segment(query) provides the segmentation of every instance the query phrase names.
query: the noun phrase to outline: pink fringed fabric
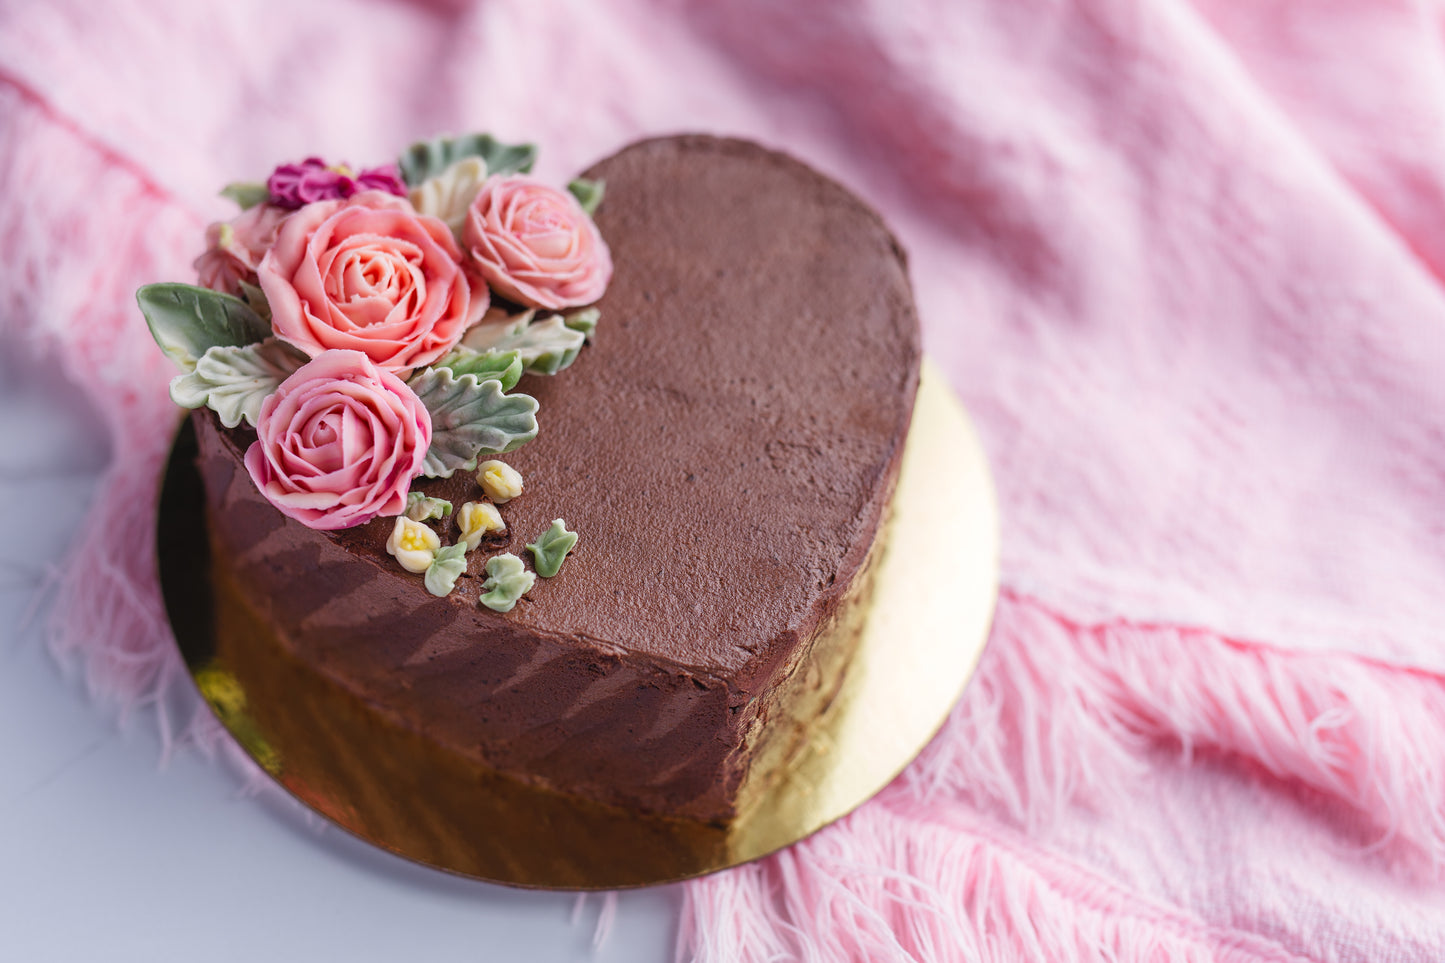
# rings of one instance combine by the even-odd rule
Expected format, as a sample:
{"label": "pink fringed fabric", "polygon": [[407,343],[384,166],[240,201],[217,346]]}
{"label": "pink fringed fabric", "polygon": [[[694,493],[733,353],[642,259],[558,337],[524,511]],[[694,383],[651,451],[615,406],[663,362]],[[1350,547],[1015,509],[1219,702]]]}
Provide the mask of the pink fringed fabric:
{"label": "pink fringed fabric", "polygon": [[190,695],[169,642],[148,555],[151,505],[172,419],[164,370],[130,297],[143,281],[186,277],[205,222],[226,212],[215,187],[312,153],[380,164],[412,136],[479,128],[542,143],[542,175],[554,180],[640,135],[699,128],[753,137],[800,155],[876,203],[908,247],[929,349],[967,404],[989,448],[1004,514],[1003,598],[979,673],[943,731],[915,764],[865,808],[784,854],[688,885],[679,934],[679,961],[1445,960],[1445,437],[1445,12],[1435,1],[845,0],[824,5],[625,0],[606,5],[454,0],[426,4],[222,3],[151,0],[142,15],[66,0],[41,5],[0,0],[0,328],[8,349],[56,356],[110,426],[112,462],[72,557],[55,581],[54,651],[121,710],[153,709],[163,732],[212,751],[229,746]]}

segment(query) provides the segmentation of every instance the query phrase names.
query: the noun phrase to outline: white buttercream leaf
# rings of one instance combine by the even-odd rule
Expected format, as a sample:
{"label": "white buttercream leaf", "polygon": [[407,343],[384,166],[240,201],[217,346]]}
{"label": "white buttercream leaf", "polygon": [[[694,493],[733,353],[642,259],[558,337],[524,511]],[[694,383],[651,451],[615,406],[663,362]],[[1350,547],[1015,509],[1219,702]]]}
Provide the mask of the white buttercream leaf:
{"label": "white buttercream leaf", "polygon": [[197,286],[175,283],[161,283],[144,286],[137,291],[137,300],[155,340],[165,354],[186,372],[192,370],[201,356],[210,348],[218,346],[242,346],[259,342],[271,335],[270,325],[241,299]]}
{"label": "white buttercream leaf", "polygon": [[205,351],[192,370],[173,379],[170,385],[170,396],[177,405],[188,408],[207,406],[215,410],[226,428],[235,428],[244,420],[254,428],[263,401],[288,377],[309,359],[294,348],[274,338],[256,344],[243,346],[214,346]]}
{"label": "white buttercream leaf", "polygon": [[467,568],[466,549],[465,543],[442,547],[426,570],[424,577],[424,586],[432,596],[443,597],[449,594],[454,589],[456,581]]}
{"label": "white buttercream leaf", "polygon": [[461,342],[462,346],[480,352],[492,350],[503,340],[526,328],[536,314],[536,309],[528,309],[516,314],[509,314],[506,309],[493,304],[477,324],[468,329]]}
{"label": "white buttercream leaf", "polygon": [[498,380],[479,381],[475,375],[455,376],[449,368],[433,366],[414,376],[408,384],[428,410],[432,423],[432,442],[423,464],[423,473],[430,477],[449,477],[458,469],[474,470],[480,454],[512,451],[536,436],[538,402],[526,394],[507,395]]}
{"label": "white buttercream leaf", "polygon": [[497,612],[507,613],[514,607],[517,600],[532,588],[536,577],[533,573],[525,571],[523,561],[515,554],[505,553],[490,558],[486,564],[487,577],[482,587],[484,593],[479,598],[479,603]]}

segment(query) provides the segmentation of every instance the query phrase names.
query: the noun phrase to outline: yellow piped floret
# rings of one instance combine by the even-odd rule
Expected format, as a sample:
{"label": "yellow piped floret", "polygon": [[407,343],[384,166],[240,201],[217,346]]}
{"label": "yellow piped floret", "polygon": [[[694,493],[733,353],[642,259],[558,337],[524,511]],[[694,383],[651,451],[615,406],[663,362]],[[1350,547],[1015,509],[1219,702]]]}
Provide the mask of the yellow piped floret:
{"label": "yellow piped floret", "polygon": [[387,542],[387,551],[394,556],[404,569],[413,573],[424,573],[431,564],[440,545],[440,540],[436,533],[425,525],[402,516],[398,516]]}
{"label": "yellow piped floret", "polygon": [[506,530],[506,525],[496,507],[488,502],[466,502],[458,512],[457,517],[461,541],[466,543],[468,551],[474,550],[484,535],[491,532],[501,532]]}
{"label": "yellow piped floret", "polygon": [[399,541],[401,548],[410,551],[416,551],[425,550],[427,547],[425,538],[415,531],[409,531],[404,533]]}
{"label": "yellow piped floret", "polygon": [[493,503],[502,504],[520,495],[523,489],[523,479],[519,472],[499,460],[489,460],[479,465],[476,475],[478,483]]}

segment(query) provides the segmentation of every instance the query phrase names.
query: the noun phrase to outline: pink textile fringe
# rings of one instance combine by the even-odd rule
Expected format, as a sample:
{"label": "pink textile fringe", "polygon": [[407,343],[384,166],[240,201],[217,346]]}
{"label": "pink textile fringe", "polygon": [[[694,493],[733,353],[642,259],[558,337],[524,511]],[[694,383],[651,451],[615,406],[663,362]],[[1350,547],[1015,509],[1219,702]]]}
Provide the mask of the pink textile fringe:
{"label": "pink textile fringe", "polygon": [[[22,323],[4,335],[27,345],[36,356],[55,356],[71,382],[88,396],[111,438],[111,457],[75,541],[47,588],[55,600],[47,636],[52,651],[64,667],[81,671],[91,696],[118,709],[123,720],[139,709],[152,711],[167,755],[177,740],[193,743],[208,755],[223,752],[248,774],[260,772],[229,741],[194,692],[172,639],[155,578],[154,532],[159,480],[178,415],[165,390],[171,373],[133,309],[137,278],[185,276],[189,266],[182,252],[192,248],[203,223],[114,154],[61,123],[16,82],[0,84],[0,141],[27,144],[28,150],[0,152],[0,195],[30,202],[0,205],[0,286],[11,298],[3,317]],[[96,216],[96,204],[107,207],[104,216]]]}
{"label": "pink textile fringe", "polygon": [[1438,750],[1445,727],[1445,680],[1426,672],[1372,663],[1352,655],[1285,652],[1195,629],[1114,622],[1083,626],[1058,616],[1034,600],[1004,590],[987,657],[946,730],[900,778],[898,785],[922,800],[966,799],[1028,829],[1039,829],[1079,796],[1107,806],[1144,767],[1143,755],[1152,745],[1178,749],[1186,762],[1197,753],[1212,753],[1261,768],[1279,779],[1294,780],[1350,808],[1375,828],[1367,843],[1377,847],[1396,840],[1414,848],[1433,865],[1445,865],[1445,758]]}
{"label": "pink textile fringe", "polygon": [[959,811],[898,813],[881,806],[867,806],[833,829],[760,863],[698,881],[690,886],[678,946],[679,958],[699,963],[770,963],[783,960],[888,963],[1013,963],[1021,960],[1066,963],[1102,960],[1159,963],[1254,963],[1302,959],[1248,934],[1216,929],[1110,886],[1106,881],[1058,863],[1009,834],[990,833],[972,825]]}
{"label": "pink textile fringe", "polygon": [[1296,960],[1275,944],[1158,909],[1061,858],[1030,851],[1022,836],[1045,830],[1072,804],[1114,810],[1138,787],[1148,753],[1159,748],[1178,753],[1182,762],[1207,751],[1323,794],[1375,827],[1359,843],[1361,852],[1395,842],[1437,871],[1445,861],[1445,760],[1435,751],[1445,730],[1445,684],[1429,674],[1377,665],[1361,666],[1357,657],[1284,653],[1194,630],[1115,623],[1088,626],[1070,623],[1031,599],[1005,590],[982,665],[948,724],[918,760],[874,801],[833,827],[771,858],[691,884],[679,936],[679,958],[699,963],[793,960],[911,961],[982,960]]}

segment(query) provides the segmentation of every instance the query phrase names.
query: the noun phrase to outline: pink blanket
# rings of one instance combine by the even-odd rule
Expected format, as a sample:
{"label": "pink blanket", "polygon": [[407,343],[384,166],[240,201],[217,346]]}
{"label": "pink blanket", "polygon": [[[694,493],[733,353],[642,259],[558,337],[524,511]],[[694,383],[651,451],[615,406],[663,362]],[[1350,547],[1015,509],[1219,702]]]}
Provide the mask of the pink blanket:
{"label": "pink blanket", "polygon": [[0,0],[0,301],[7,344],[56,353],[109,419],[117,454],[77,549],[88,565],[63,577],[56,651],[85,665],[93,691],[123,706],[156,706],[169,732],[213,739],[187,692],[149,576],[147,513],[168,439],[167,370],[133,307],[132,290],[147,280],[187,277],[205,222],[227,212],[215,188],[313,152],[370,164],[425,133],[480,129],[543,143],[541,172],[555,180],[640,135],[698,128],[753,137],[807,159],[878,205],[909,250],[928,347],[985,436],[1003,505],[1003,593],[985,662],[943,735],[885,794],[840,824],[774,858],[689,885],[678,956],[695,960],[1445,960],[1445,223],[1445,10],[1431,0],[838,0],[825,4],[667,0],[384,3]]}

